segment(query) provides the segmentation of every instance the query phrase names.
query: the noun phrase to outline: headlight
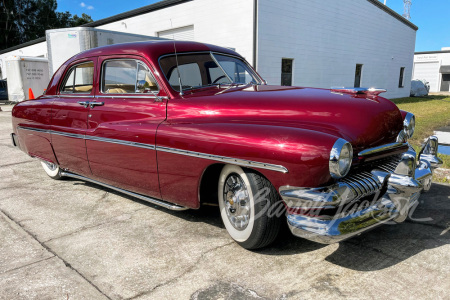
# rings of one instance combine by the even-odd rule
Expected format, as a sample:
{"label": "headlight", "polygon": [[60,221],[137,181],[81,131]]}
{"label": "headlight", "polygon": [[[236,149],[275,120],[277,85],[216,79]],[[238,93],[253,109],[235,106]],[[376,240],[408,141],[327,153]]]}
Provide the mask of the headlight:
{"label": "headlight", "polygon": [[411,138],[413,136],[415,128],[415,116],[411,113],[408,112],[406,116],[405,117],[403,124],[404,126],[404,130],[408,137],[409,138]]}
{"label": "headlight", "polygon": [[345,140],[340,137],[334,144],[330,153],[329,165],[330,173],[333,178],[338,179],[346,176],[350,169],[352,163],[353,155],[353,150],[351,144]]}

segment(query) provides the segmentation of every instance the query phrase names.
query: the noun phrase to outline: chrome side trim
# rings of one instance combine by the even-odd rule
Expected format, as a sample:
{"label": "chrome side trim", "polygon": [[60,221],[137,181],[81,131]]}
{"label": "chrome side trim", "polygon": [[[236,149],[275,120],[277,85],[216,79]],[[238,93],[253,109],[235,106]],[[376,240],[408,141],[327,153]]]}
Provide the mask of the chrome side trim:
{"label": "chrome side trim", "polygon": [[152,150],[156,150],[154,145],[127,141],[114,139],[99,137],[87,135],[83,137],[87,140],[97,141],[123,145],[135,147],[148,149]]}
{"label": "chrome side trim", "polygon": [[288,169],[284,166],[260,162],[228,157],[210,154],[196,152],[166,147],[158,146],[155,147],[154,145],[135,142],[114,139],[85,135],[62,132],[58,131],[18,126],[18,129],[47,133],[51,134],[80,139],[104,142],[117,144],[147,149],[154,150],[188,156],[217,161],[224,162],[246,167],[251,167],[270,170],[284,173],[288,173]]}
{"label": "chrome side trim", "polygon": [[59,132],[61,131],[48,130],[33,128],[19,126],[18,129],[26,130],[31,131],[42,132],[50,134],[62,136],[87,140],[97,141],[123,145],[128,146],[143,148],[152,150],[156,150],[154,145],[135,142],[120,140],[100,137],[85,135],[71,133]]}
{"label": "chrome side trim", "polygon": [[48,133],[48,130],[36,128],[25,127],[19,126],[16,128],[19,129],[31,131],[41,132]]}
{"label": "chrome side trim", "polygon": [[265,169],[284,173],[288,173],[288,169],[283,166],[279,165],[265,163],[247,160],[216,155],[209,154],[178,149],[159,146],[157,146],[155,150],[159,151],[171,153],[188,156],[206,159],[223,162],[246,167],[251,167]]}
{"label": "chrome side trim", "polygon": [[366,149],[358,153],[358,156],[365,156],[372,155],[377,153],[386,151],[390,150],[394,150],[403,147],[408,147],[408,144],[406,143],[389,143],[391,144],[387,144],[379,146],[372,148]]}
{"label": "chrome side trim", "polygon": [[177,205],[178,204],[173,204],[160,200],[149,197],[112,186],[92,179],[82,176],[65,171],[61,171],[61,176],[68,177],[81,180],[90,182],[119,192],[139,199],[144,201],[164,207],[171,210],[177,211],[181,211],[189,209],[189,208]]}
{"label": "chrome side trim", "polygon": [[62,136],[69,137],[71,138],[84,139],[84,135],[71,133],[67,133],[56,131],[48,130],[47,133]]}

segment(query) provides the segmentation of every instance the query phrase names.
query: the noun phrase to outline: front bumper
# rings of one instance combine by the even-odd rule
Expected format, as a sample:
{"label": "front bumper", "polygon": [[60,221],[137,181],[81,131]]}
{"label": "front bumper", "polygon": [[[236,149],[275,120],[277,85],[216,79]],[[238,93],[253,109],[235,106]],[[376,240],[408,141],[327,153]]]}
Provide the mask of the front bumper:
{"label": "front bumper", "polygon": [[[341,241],[362,233],[389,221],[393,221],[399,223],[405,221],[411,208],[418,202],[421,192],[430,190],[433,170],[441,165],[442,161],[437,156],[437,138],[433,136],[429,138],[425,145],[420,152],[418,161],[416,161],[416,152],[411,146],[396,162],[391,161],[375,167],[371,170],[350,175],[331,186],[318,188],[300,188],[284,186],[279,189],[288,212],[287,219],[290,230],[296,236],[324,244],[329,244]],[[333,212],[325,215],[324,211]]]}

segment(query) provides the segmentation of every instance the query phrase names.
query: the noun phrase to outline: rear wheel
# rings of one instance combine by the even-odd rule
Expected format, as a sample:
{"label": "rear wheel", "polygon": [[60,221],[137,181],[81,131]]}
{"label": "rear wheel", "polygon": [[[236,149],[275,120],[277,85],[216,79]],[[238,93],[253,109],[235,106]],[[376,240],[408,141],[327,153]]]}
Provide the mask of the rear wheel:
{"label": "rear wheel", "polygon": [[42,161],[41,163],[44,170],[47,174],[47,175],[53,179],[58,180],[62,179],[61,172],[61,170],[58,165],[46,161]]}
{"label": "rear wheel", "polygon": [[280,205],[278,194],[275,189],[267,179],[252,170],[243,169],[234,165],[226,165],[222,170],[219,178],[218,193],[220,211],[223,222],[229,234],[238,244],[247,249],[255,249],[265,247],[274,241],[278,234],[280,229],[281,219],[277,212],[276,205]]}

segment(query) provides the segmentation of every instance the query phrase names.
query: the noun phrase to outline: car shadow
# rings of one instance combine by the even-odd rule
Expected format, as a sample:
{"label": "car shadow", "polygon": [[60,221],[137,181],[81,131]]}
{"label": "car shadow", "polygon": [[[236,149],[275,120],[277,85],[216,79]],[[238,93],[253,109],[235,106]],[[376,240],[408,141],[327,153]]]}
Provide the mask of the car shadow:
{"label": "car shadow", "polygon": [[[442,184],[434,184],[430,192],[422,195],[420,199],[420,204],[414,209],[410,219],[401,224],[390,225],[386,224],[362,235],[340,243],[335,251],[326,257],[325,260],[345,268],[360,271],[374,271],[390,267],[399,263],[426,250],[437,248],[450,243],[450,185]],[[224,234],[227,234],[222,223],[218,207],[212,206],[202,206],[199,210],[172,211],[156,205],[134,198],[92,183],[73,180],[76,185],[81,184],[88,185],[145,205],[189,222],[201,222],[224,229]],[[282,222],[282,229],[276,241],[268,247],[253,251],[256,255],[294,255],[312,252],[328,246],[296,237],[291,234],[285,222]]]}

